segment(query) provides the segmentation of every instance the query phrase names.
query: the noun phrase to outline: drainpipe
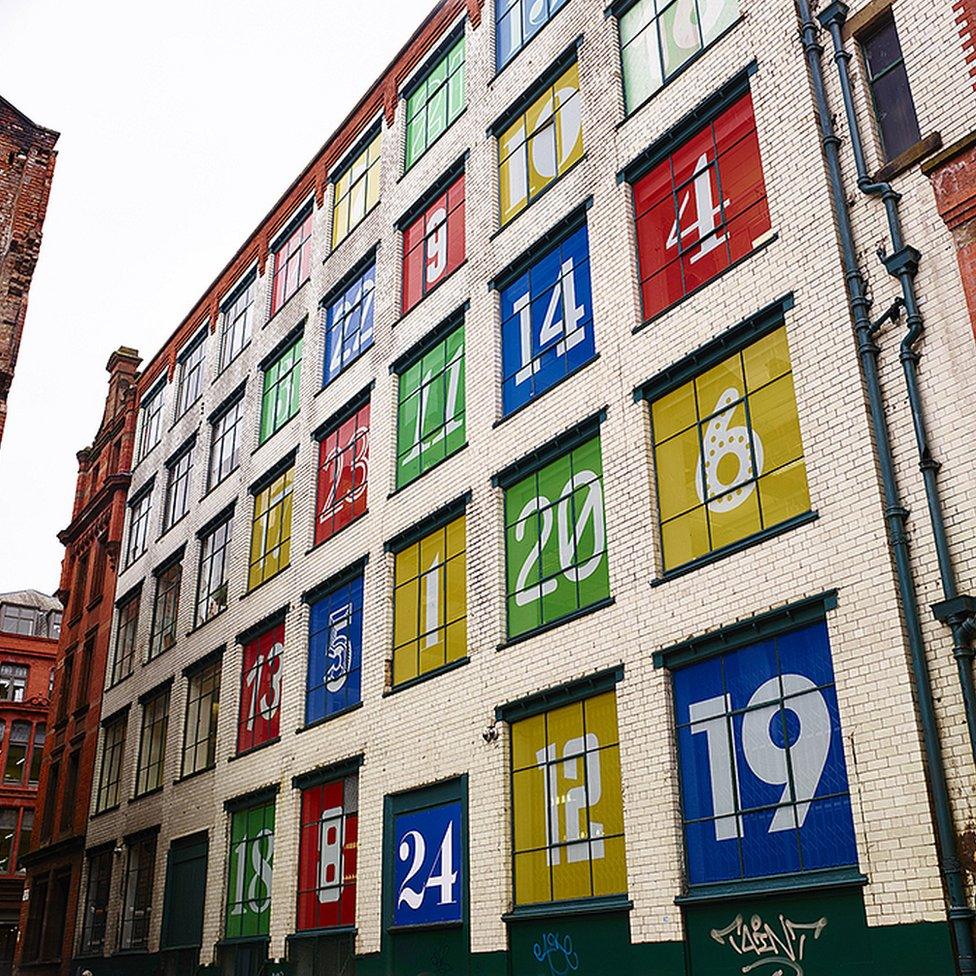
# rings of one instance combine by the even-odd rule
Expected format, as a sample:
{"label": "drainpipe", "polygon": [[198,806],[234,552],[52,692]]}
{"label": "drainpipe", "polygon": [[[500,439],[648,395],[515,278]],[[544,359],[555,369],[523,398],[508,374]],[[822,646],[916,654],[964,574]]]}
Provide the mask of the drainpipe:
{"label": "drainpipe", "polygon": [[859,126],[854,107],[849,64],[851,56],[844,48],[842,31],[849,9],[845,3],[835,0],[819,16],[819,22],[830,31],[860,190],[867,195],[879,197],[884,205],[893,253],[889,255],[880,249],[878,255],[890,275],[899,281],[906,315],[907,330],[901,345],[899,358],[903,368],[940,575],[943,599],[932,608],[936,618],[950,627],[973,759],[976,763],[976,687],[974,683],[972,638],[976,632],[976,599],[959,593],[956,574],[948,541],[938,476],[941,465],[931,451],[918,377],[919,352],[917,345],[923,334],[924,325],[917,296],[916,281],[920,252],[904,242],[898,204],[902,196],[887,182],[874,182],[868,173]]}
{"label": "drainpipe", "polygon": [[902,504],[895,476],[893,455],[878,373],[878,349],[872,334],[877,330],[871,322],[865,280],[858,266],[852,226],[840,167],[839,146],[826,93],[820,60],[824,50],[818,42],[809,0],[796,0],[801,27],[801,36],[814,97],[840,243],[845,282],[857,341],[858,355],[868,397],[869,413],[883,488],[885,522],[896,575],[909,649],[926,759],[926,775],[932,801],[939,862],[948,902],[948,920],[953,933],[957,971],[964,976],[976,975],[976,955],[970,923],[973,914],[968,905],[959,856],[928,667],[906,531],[907,511]]}

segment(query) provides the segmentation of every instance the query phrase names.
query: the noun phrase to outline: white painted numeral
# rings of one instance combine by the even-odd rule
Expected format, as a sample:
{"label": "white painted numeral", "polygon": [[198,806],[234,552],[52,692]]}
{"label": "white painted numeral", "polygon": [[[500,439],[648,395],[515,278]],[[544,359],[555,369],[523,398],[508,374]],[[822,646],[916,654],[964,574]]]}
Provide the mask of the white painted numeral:
{"label": "white painted numeral", "polygon": [[[763,445],[757,433],[744,426],[729,427],[734,411],[730,406],[740,400],[740,393],[731,386],[722,393],[714,408],[715,414],[706,426],[703,436],[703,452],[699,457],[695,473],[695,488],[700,501],[705,502],[706,496],[712,499],[707,503],[710,511],[721,513],[732,511],[745,502],[755,489],[755,479],[762,475],[764,460]],[[738,468],[730,483],[721,482],[718,472],[722,460],[731,455],[738,462]],[[753,453],[758,471],[753,470]]]}
{"label": "white painted numeral", "polygon": [[[592,821],[590,831],[587,826],[589,809],[600,801],[602,793],[598,738],[592,733],[567,740],[563,746],[563,762],[557,762],[556,744],[552,744],[536,752],[536,763],[545,764],[547,815],[546,820],[547,858],[550,865],[561,863],[561,853],[565,851],[567,863],[604,858],[603,823]],[[577,781],[579,785],[570,788],[563,794],[559,794],[558,777],[561,766],[563,778]],[[586,779],[584,783],[580,765],[585,753]],[[565,822],[565,835],[560,831],[560,813],[562,809]],[[567,843],[565,847],[553,846],[560,843],[564,835]],[[588,836],[594,838],[589,846],[585,842]]]}
{"label": "white painted numeral", "polygon": [[[406,832],[401,840],[398,850],[399,861],[411,860],[410,868],[401,886],[398,896],[397,907],[406,904],[411,910],[417,910],[422,906],[427,889],[438,890],[438,905],[451,904],[457,900],[453,890],[458,878],[458,872],[454,864],[453,835],[454,824],[452,820],[448,825],[438,853],[422,886],[418,889],[410,888],[410,883],[422,868],[426,854],[426,845],[422,834],[414,830]],[[435,874],[439,864],[440,870]]]}
{"label": "white painted numeral", "polygon": [[327,652],[327,667],[325,677],[325,686],[327,691],[333,693],[340,691],[346,683],[352,664],[352,643],[348,634],[344,632],[352,623],[353,607],[351,603],[332,611],[329,617],[329,642]]}
{"label": "white painted numeral", "polygon": [[342,854],[344,843],[344,823],[342,807],[334,807],[322,811],[319,820],[319,854],[317,895],[319,904],[335,902],[339,900],[341,892]]}
{"label": "white painted numeral", "polygon": [[[703,153],[697,160],[693,186],[695,198],[696,221],[681,228],[681,222],[690,199],[691,190],[686,190],[680,202],[678,215],[673,224],[666,243],[668,249],[677,248],[688,234],[697,233],[699,242],[698,250],[690,257],[690,263],[694,264],[726,241],[727,234],[714,234],[719,225],[716,219],[722,208],[714,202],[707,153]],[[728,207],[730,200],[725,198],[724,205]]]}

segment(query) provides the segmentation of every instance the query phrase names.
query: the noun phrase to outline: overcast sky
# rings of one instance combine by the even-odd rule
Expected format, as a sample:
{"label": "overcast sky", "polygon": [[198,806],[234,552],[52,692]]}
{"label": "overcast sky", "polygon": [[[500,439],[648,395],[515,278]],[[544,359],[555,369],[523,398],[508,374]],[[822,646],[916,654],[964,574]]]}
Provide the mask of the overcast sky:
{"label": "overcast sky", "polygon": [[55,535],[70,519],[77,468],[76,452],[93,440],[105,401],[108,355],[120,345],[134,346],[147,362],[256,225],[433,7],[433,0],[165,0],[156,3],[127,0],[0,0],[0,94],[37,123],[61,132],[52,190],[0,455],[0,592],[29,587],[50,592],[58,586],[62,549]]}

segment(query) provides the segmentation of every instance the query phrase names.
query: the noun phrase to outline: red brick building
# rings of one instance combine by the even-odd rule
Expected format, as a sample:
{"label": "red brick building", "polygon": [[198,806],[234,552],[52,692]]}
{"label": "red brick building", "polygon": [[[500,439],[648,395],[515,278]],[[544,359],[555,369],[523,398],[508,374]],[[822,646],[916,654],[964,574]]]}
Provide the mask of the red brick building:
{"label": "red brick building", "polygon": [[54,147],[60,134],[39,126],[0,96],[0,440],[3,433],[7,409],[7,398],[13,377],[23,330],[31,281],[38,257],[56,155]]}
{"label": "red brick building", "polygon": [[134,396],[139,354],[124,347],[112,354],[107,366],[110,377],[104,414],[93,444],[78,453],[79,469],[71,524],[58,536],[65,547],[59,594],[66,608],[54,673],[47,747],[40,768],[37,822],[34,826],[31,854],[20,862],[27,870],[27,899],[23,904],[18,958],[38,974],[68,974],[72,963],[78,901],[100,717],[100,707],[110,636],[117,563],[130,473],[135,422]]}
{"label": "red brick building", "polygon": [[0,768],[3,772],[0,781],[0,976],[11,973],[24,882],[23,858],[27,850],[34,820],[53,669],[61,618],[61,605],[57,599],[32,590],[0,594]]}

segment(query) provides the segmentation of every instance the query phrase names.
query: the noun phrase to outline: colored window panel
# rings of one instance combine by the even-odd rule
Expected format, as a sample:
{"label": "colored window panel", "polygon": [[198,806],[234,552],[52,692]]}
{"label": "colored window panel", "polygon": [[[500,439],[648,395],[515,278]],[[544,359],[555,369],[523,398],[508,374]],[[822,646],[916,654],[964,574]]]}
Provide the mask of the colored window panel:
{"label": "colored window panel", "polygon": [[501,224],[505,225],[583,156],[583,143],[581,104],[578,65],[574,63],[551,86],[547,86],[532,104],[498,137],[501,204],[500,209]]}
{"label": "colored window panel", "polygon": [[503,412],[507,415],[543,393],[593,358],[595,354],[587,229],[584,225],[543,255],[524,272],[501,290],[503,376],[502,380]]}
{"label": "colored window panel", "polygon": [[712,44],[739,16],[739,0],[638,0],[619,17],[626,111],[631,113],[666,83],[697,54]]}
{"label": "colored window panel", "polygon": [[654,317],[752,251],[771,226],[751,96],[747,93],[707,126],[633,184],[644,319]]}
{"label": "colored window panel", "polygon": [[303,340],[300,338],[286,350],[264,371],[260,431],[260,444],[264,442],[298,412],[300,400],[300,386]]}
{"label": "colored window panel", "polygon": [[229,939],[264,936],[269,934],[273,861],[275,836],[275,801],[269,802],[234,812],[231,817],[228,875],[228,891],[225,924],[225,937]]}
{"label": "colored window panel", "polygon": [[409,170],[428,148],[457,118],[465,108],[465,40],[463,34],[437,62],[406,100],[407,126],[405,170]]}
{"label": "colored window panel", "polygon": [[393,682],[395,686],[441,668],[464,657],[467,652],[466,631],[466,555],[465,544],[466,518],[462,515],[397,553],[395,559]]}
{"label": "colored window panel", "polygon": [[609,597],[600,437],[596,436],[505,490],[508,633],[512,638],[548,624]]}
{"label": "colored window panel", "polygon": [[857,864],[857,857],[841,728],[826,624],[820,623],[676,670],[673,676],[684,833],[689,880],[692,885],[789,874]]}
{"label": "colored window panel", "polygon": [[279,733],[281,696],[282,690],[282,656],[284,648],[284,623],[281,623],[245,644],[242,650],[242,673],[237,742],[237,753],[245,752],[277,738]]}
{"label": "colored window panel", "polygon": [[523,48],[548,21],[553,14],[565,4],[566,0],[499,0],[496,4],[496,66],[499,71]]}
{"label": "colored window panel", "polygon": [[297,919],[298,930],[311,930],[355,925],[356,869],[358,838],[358,777],[351,776],[302,790]]}
{"label": "colored window panel", "polygon": [[363,594],[363,577],[359,576],[315,601],[310,608],[308,675],[307,679],[306,722],[311,723],[347,709],[360,702],[361,684]]}
{"label": "colored window panel", "polygon": [[294,467],[277,476],[267,487],[255,493],[250,550],[248,590],[253,589],[290,565],[290,554]]}
{"label": "colored window panel", "polygon": [[463,842],[460,801],[397,815],[394,819],[394,924],[401,926],[462,921],[463,861]]}
{"label": "colored window panel", "polygon": [[403,281],[402,306],[405,314],[463,263],[465,256],[465,177],[463,173],[403,231]]}
{"label": "colored window panel", "polygon": [[786,331],[783,326],[653,403],[651,407],[660,520],[665,571],[670,570],[808,511],[810,503]]}
{"label": "colored window panel", "polygon": [[365,512],[367,508],[367,496],[369,448],[370,404],[368,402],[321,437],[319,447],[315,539],[315,545],[324,542]]}
{"label": "colored window panel", "polygon": [[381,132],[376,135],[345,168],[335,181],[333,213],[332,247],[334,248],[352,232],[379,201],[381,169]]}
{"label": "colored window panel", "polygon": [[398,385],[397,465],[396,482],[398,488],[414,480],[435,465],[465,445],[465,385],[464,328],[463,324],[400,373]]}
{"label": "colored window panel", "polygon": [[294,226],[276,246],[273,255],[273,273],[271,314],[274,315],[308,278],[311,271],[311,254],[312,212],[310,207],[306,215],[298,218]]}
{"label": "colored window panel", "polygon": [[575,702],[512,724],[512,765],[515,903],[520,905],[622,894],[627,890],[620,763],[615,693],[607,692],[579,702]]}
{"label": "colored window panel", "polygon": [[375,273],[375,262],[373,262],[360,274],[327,306],[325,311],[326,345],[323,378],[323,386],[328,385],[348,366],[373,345]]}

